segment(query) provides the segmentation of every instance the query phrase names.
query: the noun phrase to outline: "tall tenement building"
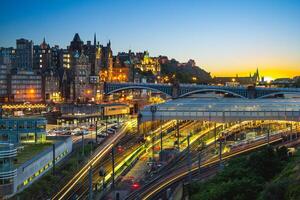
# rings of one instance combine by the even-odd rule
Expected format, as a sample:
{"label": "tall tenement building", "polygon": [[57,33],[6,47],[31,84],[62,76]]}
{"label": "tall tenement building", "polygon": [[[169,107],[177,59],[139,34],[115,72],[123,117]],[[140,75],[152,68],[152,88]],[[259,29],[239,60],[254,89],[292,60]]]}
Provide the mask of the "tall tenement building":
{"label": "tall tenement building", "polygon": [[31,70],[26,70],[14,69],[8,76],[8,93],[9,101],[12,102],[39,102],[43,101],[42,96],[43,98],[42,89],[42,77]]}
{"label": "tall tenement building", "polygon": [[62,97],[60,87],[60,78],[58,74],[58,71],[52,68],[53,69],[49,68],[44,72],[43,73],[42,79],[43,83],[43,88],[44,99],[47,103],[52,102],[57,103],[62,101]]}
{"label": "tall tenement building", "polygon": [[111,44],[110,40],[107,44],[107,46],[100,46],[101,50],[100,55],[100,80],[104,82],[105,81],[112,81],[113,65],[113,53],[111,48]]}
{"label": "tall tenement building", "polygon": [[6,65],[0,65],[0,102],[7,102],[8,100],[8,66]]}
{"label": "tall tenement building", "polygon": [[17,40],[16,41],[16,63],[14,67],[16,67],[20,69],[31,70],[33,67],[33,42],[22,38]]}
{"label": "tall tenement building", "polygon": [[52,54],[49,44],[46,43],[45,38],[44,38],[43,42],[39,45],[34,45],[33,50],[33,69],[36,70],[44,70],[50,67],[51,67],[52,63],[51,62],[52,57],[51,52]]}
{"label": "tall tenement building", "polygon": [[89,83],[89,79],[91,72],[91,65],[90,65],[88,56],[87,56],[82,53],[81,53],[79,57],[75,57],[74,64],[75,64],[72,69],[72,74],[73,76],[71,81],[72,87],[72,100],[74,101],[78,101],[82,102],[84,101],[88,101],[92,99],[94,95],[94,90],[92,86],[93,85]]}

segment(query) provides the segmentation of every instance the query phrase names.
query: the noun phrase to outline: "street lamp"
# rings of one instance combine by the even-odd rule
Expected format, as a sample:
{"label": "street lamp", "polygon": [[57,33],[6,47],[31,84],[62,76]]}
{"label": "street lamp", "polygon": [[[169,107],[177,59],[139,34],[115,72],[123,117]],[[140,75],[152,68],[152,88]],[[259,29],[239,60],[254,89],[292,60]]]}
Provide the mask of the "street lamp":
{"label": "street lamp", "polygon": [[98,117],[96,120],[95,133],[95,140],[97,146],[98,142],[97,144],[98,140]]}
{"label": "street lamp", "polygon": [[[153,104],[150,108],[151,114],[152,112],[152,116],[151,127],[152,125],[151,130],[152,133],[154,129],[154,121],[155,115],[154,117],[156,110],[157,112],[157,107],[154,105]],[[154,163],[154,139],[155,139],[153,134],[152,137],[152,160]]]}
{"label": "street lamp", "polygon": [[192,177],[191,176],[191,167],[192,163],[191,162],[190,147],[190,136],[193,134],[189,133],[188,132],[187,141],[187,145],[188,143],[187,149],[188,159],[188,163],[189,177],[188,175],[189,179],[189,184],[191,184]]}
{"label": "street lamp", "polygon": [[199,142],[200,144],[199,143],[198,154],[198,171],[200,177],[201,167],[201,155],[203,152],[205,148],[205,143],[202,138]]}
{"label": "street lamp", "polygon": [[222,144],[225,140],[223,135],[219,137],[221,138],[217,139],[219,140],[219,164],[221,170],[223,168],[222,159]]}

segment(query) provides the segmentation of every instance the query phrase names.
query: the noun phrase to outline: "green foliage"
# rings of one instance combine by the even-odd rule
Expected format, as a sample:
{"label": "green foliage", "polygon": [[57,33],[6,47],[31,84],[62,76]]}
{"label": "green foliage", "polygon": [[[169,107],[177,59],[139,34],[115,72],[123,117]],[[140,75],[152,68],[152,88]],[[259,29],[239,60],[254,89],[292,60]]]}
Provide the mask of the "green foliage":
{"label": "green foliage", "polygon": [[267,185],[265,189],[261,194],[259,198],[261,200],[282,200],[286,199],[285,196],[286,190],[288,186],[290,183],[288,180],[284,180],[276,183],[272,183],[268,184]]}
{"label": "green foliage", "polygon": [[[292,158],[290,162],[284,168],[279,175],[277,175],[275,179],[267,184],[265,188],[261,193],[259,197],[260,200],[292,200],[296,200],[300,199],[300,167],[299,150]],[[284,156],[283,154],[282,152],[282,156]]]}
{"label": "green foliage", "polygon": [[271,148],[267,148],[262,151],[258,152],[255,152],[249,156],[249,161],[248,163],[251,171],[253,171],[257,176],[261,177],[266,181],[267,181],[274,177],[277,173],[281,171],[285,158],[282,158],[282,152],[284,152],[284,150],[280,150],[280,154],[277,149],[277,153]]}
{"label": "green foliage", "polygon": [[[191,185],[191,199],[198,200],[198,199],[213,200],[250,200],[257,199],[261,191],[263,191],[267,182],[279,174],[288,160],[286,147],[274,150],[270,146],[259,151],[230,160],[223,170],[215,176],[215,177],[204,183],[199,183]],[[270,189],[265,192],[263,199],[272,195],[276,195],[282,198],[282,192],[284,184],[280,184],[276,185],[269,185]],[[276,194],[272,192],[274,188],[279,188]]]}

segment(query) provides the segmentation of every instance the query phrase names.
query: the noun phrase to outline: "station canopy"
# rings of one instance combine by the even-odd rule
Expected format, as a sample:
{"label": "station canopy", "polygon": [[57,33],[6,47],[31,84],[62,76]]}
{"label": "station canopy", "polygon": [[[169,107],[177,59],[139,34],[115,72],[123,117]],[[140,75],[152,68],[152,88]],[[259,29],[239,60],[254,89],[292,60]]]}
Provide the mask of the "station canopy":
{"label": "station canopy", "polygon": [[259,119],[282,120],[288,120],[299,121],[300,113],[300,98],[277,98],[255,99],[227,98],[183,98],[181,99],[171,100],[164,103],[145,107],[141,112],[141,121],[160,120],[168,120],[172,119],[187,120],[209,120],[222,121],[245,120]]}

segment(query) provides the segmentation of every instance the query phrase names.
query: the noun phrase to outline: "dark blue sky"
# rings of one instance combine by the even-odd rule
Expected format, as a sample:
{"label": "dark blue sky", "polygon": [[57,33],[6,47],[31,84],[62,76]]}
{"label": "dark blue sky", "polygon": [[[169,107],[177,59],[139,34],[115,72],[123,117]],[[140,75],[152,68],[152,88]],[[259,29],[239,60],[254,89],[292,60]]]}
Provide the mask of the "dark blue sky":
{"label": "dark blue sky", "polygon": [[154,0],[46,0],[2,0],[0,10],[1,14],[0,23],[0,46],[15,46],[15,39],[22,37],[30,39],[39,44],[45,36],[50,45],[58,44],[63,47],[67,46],[77,31],[83,40],[92,40],[95,31],[101,43],[106,43],[110,38],[114,52],[131,50],[138,51],[149,50],[151,55],[167,55],[182,61],[192,58],[196,60],[197,64],[217,75],[232,74],[247,74],[259,67],[264,75],[275,77],[280,73],[284,76],[300,75],[300,1],[295,0]]}

